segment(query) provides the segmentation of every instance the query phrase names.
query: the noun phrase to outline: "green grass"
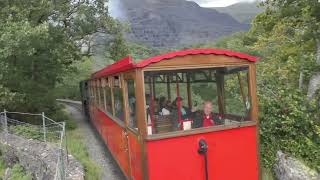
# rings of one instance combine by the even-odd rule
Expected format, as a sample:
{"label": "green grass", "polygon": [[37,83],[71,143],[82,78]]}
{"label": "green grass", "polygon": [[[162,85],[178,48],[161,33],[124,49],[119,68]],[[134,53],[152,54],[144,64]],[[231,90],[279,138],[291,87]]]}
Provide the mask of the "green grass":
{"label": "green grass", "polygon": [[13,166],[12,170],[12,174],[10,178],[10,180],[32,180],[32,178],[31,174],[25,172],[25,171],[21,165],[19,165],[17,164]]}
{"label": "green grass", "polygon": [[72,154],[77,160],[81,162],[81,163],[84,167],[85,173],[85,179],[88,180],[99,180],[101,179],[102,171],[100,166],[95,162],[91,159],[90,159],[87,148],[82,139],[84,139],[85,133],[79,129],[77,127],[74,120],[73,121],[71,117],[68,118],[66,122],[67,126],[67,146],[70,154]]}
{"label": "green grass", "polygon": [[[20,165],[18,164],[16,164],[12,167],[11,172],[10,180],[32,180],[32,176],[31,174],[26,172],[24,168]],[[7,166],[6,164],[2,158],[1,156],[0,159],[0,179],[4,179],[3,178],[5,174],[6,168],[7,170]]]}
{"label": "green grass", "polygon": [[271,170],[269,169],[263,169],[262,172],[262,180],[275,180],[274,175],[273,175]]}
{"label": "green grass", "polygon": [[0,177],[3,177],[5,173],[6,167],[6,165],[3,159],[1,157],[0,159]]}

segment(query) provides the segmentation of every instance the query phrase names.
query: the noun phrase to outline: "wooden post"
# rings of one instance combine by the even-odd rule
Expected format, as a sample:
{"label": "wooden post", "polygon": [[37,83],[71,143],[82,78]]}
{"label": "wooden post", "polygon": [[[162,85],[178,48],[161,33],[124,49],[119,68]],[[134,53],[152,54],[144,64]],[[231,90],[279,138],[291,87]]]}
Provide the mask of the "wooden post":
{"label": "wooden post", "polygon": [[43,126],[43,132],[44,142],[46,142],[46,131],[45,120],[45,116],[44,112],[42,112],[42,116]]}
{"label": "wooden post", "polygon": [[170,81],[170,77],[171,76],[167,75],[167,88],[168,100],[171,101],[171,90]]}
{"label": "wooden post", "polygon": [[137,121],[139,132],[142,137],[146,137],[147,135],[147,126],[146,107],[145,91],[144,86],[144,76],[142,71],[141,70],[137,70],[136,73],[136,86],[135,93],[137,98],[136,99],[137,114]]}
{"label": "wooden post", "polygon": [[251,64],[249,68],[248,78],[249,88],[249,94],[251,98],[250,107],[250,119],[256,121],[258,121],[258,104],[256,88],[256,69],[255,64]]}
{"label": "wooden post", "polygon": [[221,114],[225,114],[226,110],[225,112],[225,105],[224,88],[224,78],[223,74],[221,74],[217,69],[216,75],[215,73],[216,78],[216,82],[217,88],[218,97],[219,113]]}
{"label": "wooden post", "polygon": [[240,92],[243,99],[243,102],[246,109],[246,99],[247,99],[244,93],[243,84],[241,77],[241,75],[239,71],[237,74],[240,88]]}
{"label": "wooden post", "polygon": [[126,80],[122,77],[121,79],[120,77],[121,82],[118,82],[122,84],[121,86],[123,96],[123,100],[122,104],[123,102],[124,119],[126,126],[129,126],[129,116],[130,118],[129,112],[128,93]]}
{"label": "wooden post", "polygon": [[5,108],[4,110],[4,127],[5,125],[4,129],[6,134],[8,133],[8,129],[7,116],[7,112]]}
{"label": "wooden post", "polygon": [[191,110],[192,108],[192,94],[191,90],[190,77],[188,74],[186,74],[187,78],[187,87],[188,101],[188,105]]}
{"label": "wooden post", "polygon": [[137,68],[136,73],[136,90],[135,88],[136,97],[140,97],[136,99],[137,115],[137,119],[139,135],[139,142],[141,146],[142,167],[143,175],[143,179],[148,179],[148,172],[147,157],[147,153],[145,138],[148,136],[147,131],[147,127],[146,108],[145,92],[144,83],[144,74],[142,70]]}
{"label": "wooden post", "polygon": [[152,90],[153,95],[153,99],[155,99],[156,95],[156,91],[155,82],[155,78],[153,75],[152,80],[152,86],[153,92]]}
{"label": "wooden post", "polygon": [[115,111],[114,96],[114,91],[113,93],[114,87],[114,77],[110,77],[112,78],[110,86],[111,100],[112,104],[111,102],[112,108],[112,115],[115,116]]}
{"label": "wooden post", "polygon": [[251,64],[249,67],[248,80],[249,93],[248,91],[250,102],[250,120],[256,121],[257,125],[256,130],[257,146],[258,164],[259,169],[258,173],[259,179],[262,179],[262,169],[260,165],[261,160],[260,151],[260,136],[259,129],[258,110],[258,102],[256,88],[256,66],[255,64]]}

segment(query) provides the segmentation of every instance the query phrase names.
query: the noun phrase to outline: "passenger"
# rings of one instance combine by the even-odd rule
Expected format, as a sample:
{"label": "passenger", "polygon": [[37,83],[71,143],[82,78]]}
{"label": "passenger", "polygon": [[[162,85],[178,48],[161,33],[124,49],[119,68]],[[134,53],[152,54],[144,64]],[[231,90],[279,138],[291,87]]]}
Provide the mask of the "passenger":
{"label": "passenger", "polygon": [[[185,107],[184,104],[183,98],[180,97],[180,108],[182,121],[183,120],[192,118],[193,114],[193,111],[189,108]],[[178,101],[179,97],[178,97],[174,100],[173,104],[174,108],[173,106],[172,113],[173,115],[177,117],[174,119],[178,119]]]}
{"label": "passenger", "polygon": [[212,114],[213,107],[212,103],[209,101],[205,101],[203,105],[203,110],[200,114],[196,114],[193,120],[193,128],[206,127],[217,125],[219,125],[223,123],[223,121],[221,117],[216,115],[213,112]]}
{"label": "passenger", "polygon": [[159,114],[162,115],[170,115],[170,101],[167,101],[165,97],[160,97],[159,106],[160,106],[160,110]]}
{"label": "passenger", "polygon": [[170,108],[171,110],[170,105],[170,101],[166,101],[164,107],[162,108],[160,113],[162,114],[160,115],[170,115]]}
{"label": "passenger", "polygon": [[[151,124],[151,115],[159,115],[160,110],[159,106],[159,102],[157,98],[154,99],[153,102],[151,105],[152,100],[151,101],[151,97],[150,96],[149,104],[146,105],[147,109],[146,108],[147,119],[147,123],[150,124]],[[147,98],[146,101],[147,102],[148,102]],[[152,105],[153,105],[154,106],[150,106]],[[153,108],[152,110],[151,107]],[[153,110],[153,113],[152,111]],[[154,114],[151,114],[152,113]]]}
{"label": "passenger", "polygon": [[165,105],[166,101],[166,97],[162,96],[159,98],[159,102],[160,108],[161,110]]}

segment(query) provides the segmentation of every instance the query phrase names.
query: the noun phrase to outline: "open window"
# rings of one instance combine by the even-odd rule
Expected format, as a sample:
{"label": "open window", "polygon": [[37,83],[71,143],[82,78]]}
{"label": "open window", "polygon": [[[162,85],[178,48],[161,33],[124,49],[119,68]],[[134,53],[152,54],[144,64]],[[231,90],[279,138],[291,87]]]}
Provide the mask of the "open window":
{"label": "open window", "polygon": [[112,97],[111,90],[111,78],[106,78],[104,82],[105,82],[104,90],[105,94],[105,111],[112,115],[112,100],[111,95]]}
{"label": "open window", "polygon": [[113,88],[114,106],[114,116],[118,118],[119,120],[124,121],[125,117],[124,109],[123,98],[121,82],[121,80],[120,76],[114,76],[113,79]]}
{"label": "open window", "polygon": [[148,71],[144,73],[145,85],[146,111],[148,130],[148,134],[166,133],[176,131],[188,130],[200,128],[205,128],[213,126],[226,126],[234,124],[240,124],[246,121],[251,121],[249,116],[250,112],[250,96],[248,92],[248,66],[231,66],[229,67],[218,67],[202,69],[169,70],[153,71]]}

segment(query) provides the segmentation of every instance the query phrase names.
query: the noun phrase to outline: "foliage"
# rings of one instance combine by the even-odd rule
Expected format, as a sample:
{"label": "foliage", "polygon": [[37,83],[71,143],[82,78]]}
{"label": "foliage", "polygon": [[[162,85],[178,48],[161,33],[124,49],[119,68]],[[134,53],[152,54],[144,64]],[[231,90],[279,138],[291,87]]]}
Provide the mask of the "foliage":
{"label": "foliage", "polygon": [[79,82],[81,81],[89,78],[93,67],[92,58],[84,57],[82,61],[80,62],[75,63],[71,66],[76,70],[66,73],[66,74],[63,78],[62,82],[58,83],[55,89],[55,96],[63,99],[67,99],[80,100]]}
{"label": "foliage", "polygon": [[[263,3],[267,8],[265,12],[258,15],[254,21],[253,26],[249,35],[257,37],[255,42],[253,43],[252,48],[258,50],[263,57],[263,61],[258,64],[258,91],[260,100],[261,122],[261,131],[262,153],[265,166],[270,166],[274,161],[276,150],[282,150],[304,160],[312,167],[320,169],[320,136],[319,132],[320,128],[317,122],[319,122],[319,107],[314,103],[308,103],[306,100],[306,92],[308,79],[315,72],[319,72],[320,68],[315,64],[315,43],[319,34],[320,14],[318,10],[320,5],[316,0],[288,1],[274,1],[270,0]],[[304,76],[304,82],[302,88],[299,88],[299,79],[302,73]]]}
{"label": "foliage", "polygon": [[266,167],[270,167],[274,163],[276,151],[281,150],[291,154],[295,157],[300,158],[307,162],[311,167],[319,169],[320,167],[320,148],[319,150],[320,142],[320,127],[315,123],[318,117],[318,116],[310,112],[305,101],[306,96],[297,90],[287,89],[285,90],[281,89],[274,95],[277,97],[271,96],[268,93],[260,94],[259,99],[262,103],[260,103],[261,118],[260,116],[261,124],[261,128],[260,132],[261,138],[261,152],[263,163]]}
{"label": "foliage", "polygon": [[79,160],[84,167],[85,171],[85,179],[90,180],[99,180],[101,176],[102,172],[100,167],[92,160],[90,159],[86,145],[83,143],[82,138],[83,140],[85,134],[79,129],[73,129],[75,130],[71,130],[67,131],[67,143],[68,149],[73,156],[78,160]]}
{"label": "foliage", "polygon": [[0,177],[3,177],[5,174],[6,166],[5,162],[1,156],[0,159]]}
{"label": "foliage", "polygon": [[[9,93],[15,96],[5,97],[1,104],[3,106],[10,107],[11,110],[29,112],[48,112],[56,108],[54,88],[57,84],[63,80],[65,73],[73,70],[72,64],[82,59],[83,56],[90,56],[90,48],[84,51],[85,47],[89,47],[95,33],[103,33],[116,34],[118,29],[117,23],[108,15],[107,6],[107,1],[101,0],[97,0],[87,1],[83,0],[75,1],[71,0],[63,1],[39,0],[32,0],[26,3],[22,0],[0,0],[0,73],[1,89],[5,89]],[[4,95],[1,92],[0,97]]]}
{"label": "foliage", "polygon": [[38,140],[43,140],[43,133],[42,133],[40,128],[36,126],[26,125],[18,125],[14,126],[10,126],[10,128],[9,130],[11,133],[19,135],[23,137]]}
{"label": "foliage", "polygon": [[130,54],[135,61],[139,61],[153,56],[159,55],[161,52],[161,50],[151,47],[141,44],[137,43],[129,42],[128,43]]}
{"label": "foliage", "polygon": [[32,175],[25,172],[25,171],[21,165],[15,164],[12,169],[12,174],[10,178],[12,180],[32,180]]}
{"label": "foliage", "polygon": [[[319,106],[316,99],[312,102],[306,101],[306,92],[309,79],[314,72],[319,72],[320,68],[315,62],[316,43],[320,19],[319,9],[320,5],[316,0],[304,0],[278,1],[269,0],[262,2],[265,6],[266,10],[257,16],[249,33],[238,33],[231,36],[223,38],[215,44],[215,47],[224,48],[256,55],[262,57],[262,60],[257,63],[257,78],[259,102],[261,146],[262,163],[266,168],[270,168],[273,164],[275,159],[276,151],[281,150],[303,160],[312,167],[320,170],[320,143]],[[299,79],[303,73],[303,80],[302,87],[299,89]]]}
{"label": "foliage", "polygon": [[123,36],[122,32],[119,33],[118,32],[114,38],[114,40],[111,44],[109,48],[107,48],[107,54],[109,54],[109,58],[115,61],[119,60],[129,55],[129,48],[126,44],[126,41]]}
{"label": "foliage", "polygon": [[[11,173],[10,180],[31,180],[33,179],[31,174],[26,172],[22,166],[18,164],[15,164],[12,168]],[[3,179],[5,172],[7,168],[7,166],[5,162],[1,156],[0,158],[0,178]]]}

